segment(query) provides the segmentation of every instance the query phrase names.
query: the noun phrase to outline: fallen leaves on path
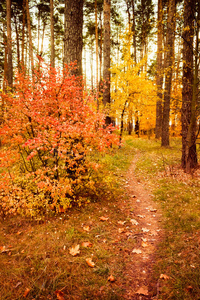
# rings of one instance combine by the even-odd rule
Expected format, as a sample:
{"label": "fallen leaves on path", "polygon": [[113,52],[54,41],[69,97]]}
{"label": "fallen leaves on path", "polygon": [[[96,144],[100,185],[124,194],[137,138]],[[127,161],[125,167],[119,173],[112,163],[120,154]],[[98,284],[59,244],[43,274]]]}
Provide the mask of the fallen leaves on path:
{"label": "fallen leaves on path", "polygon": [[149,232],[149,229],[145,228],[142,228],[142,231],[145,232]]}
{"label": "fallen leaves on path", "polygon": [[80,249],[80,245],[76,245],[76,246],[69,248],[69,253],[73,256],[75,256],[79,254],[80,252],[79,247]]}
{"label": "fallen leaves on path", "polygon": [[125,232],[125,229],[123,228],[119,228],[118,231],[120,234]]}
{"label": "fallen leaves on path", "polygon": [[130,221],[132,224],[133,225],[138,225],[139,224],[135,219],[131,219]]}
{"label": "fallen leaves on path", "polygon": [[135,249],[137,248],[133,249],[132,253],[141,254],[143,252],[139,249]]}

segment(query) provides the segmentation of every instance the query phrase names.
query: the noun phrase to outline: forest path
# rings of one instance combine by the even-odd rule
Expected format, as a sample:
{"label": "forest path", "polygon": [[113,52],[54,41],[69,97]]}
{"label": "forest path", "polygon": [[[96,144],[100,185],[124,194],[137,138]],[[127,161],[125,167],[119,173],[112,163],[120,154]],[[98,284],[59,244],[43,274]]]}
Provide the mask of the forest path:
{"label": "forest path", "polygon": [[138,158],[141,154],[137,153],[126,175],[126,196],[127,200],[125,206],[123,203],[121,208],[125,214],[129,214],[133,223],[136,221],[137,232],[133,237],[135,240],[135,247],[133,250],[133,255],[131,260],[126,265],[124,272],[124,276],[127,280],[126,287],[125,299],[139,300],[150,299],[159,299],[159,279],[157,282],[152,277],[152,272],[154,264],[156,248],[162,237],[162,228],[161,223],[162,215],[159,209],[153,199],[153,197],[144,182],[140,182],[135,175],[135,169]]}

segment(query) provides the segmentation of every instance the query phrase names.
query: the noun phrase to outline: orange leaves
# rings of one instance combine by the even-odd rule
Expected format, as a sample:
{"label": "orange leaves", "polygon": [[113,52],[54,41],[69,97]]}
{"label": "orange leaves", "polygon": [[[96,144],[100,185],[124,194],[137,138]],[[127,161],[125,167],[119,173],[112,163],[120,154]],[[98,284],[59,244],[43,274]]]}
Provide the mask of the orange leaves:
{"label": "orange leaves", "polygon": [[93,244],[90,242],[84,242],[81,244],[82,247],[89,248],[87,247],[91,248]]}
{"label": "orange leaves", "polygon": [[58,300],[65,300],[64,295],[64,293],[62,291],[58,290],[55,291],[55,292],[57,299]]}
{"label": "orange leaves", "polygon": [[24,291],[23,297],[27,297],[30,291],[30,289],[28,288],[26,288],[25,293]]}
{"label": "orange leaves", "polygon": [[[104,115],[96,110],[96,103],[91,93],[83,92],[79,80],[70,74],[68,67],[64,70],[53,70],[47,66],[42,68],[40,74],[38,73],[29,78],[26,74],[17,74],[16,83],[14,88],[15,94],[6,94],[6,101],[7,105],[5,119],[0,130],[1,140],[6,147],[0,147],[0,166],[5,170],[0,179],[0,189],[4,195],[3,204],[7,212],[23,212],[35,215],[40,211],[48,211],[53,208],[54,212],[63,213],[75,202],[80,206],[85,201],[80,195],[85,194],[85,188],[93,190],[94,186],[89,170],[94,166],[93,170],[98,171],[98,165],[95,160],[89,162],[85,157],[92,151],[105,151],[112,145],[117,144],[119,138],[111,132],[115,129],[110,126],[106,128]],[[15,170],[10,177],[9,167]]]}
{"label": "orange leaves", "polygon": [[108,277],[108,281],[113,282],[115,281],[115,279],[113,275],[112,274]]}
{"label": "orange leaves", "polygon": [[89,266],[93,268],[95,265],[95,264],[92,260],[92,258],[87,258],[86,261],[88,265]]}
{"label": "orange leaves", "polygon": [[109,218],[107,217],[101,216],[99,219],[102,221],[108,221]]}

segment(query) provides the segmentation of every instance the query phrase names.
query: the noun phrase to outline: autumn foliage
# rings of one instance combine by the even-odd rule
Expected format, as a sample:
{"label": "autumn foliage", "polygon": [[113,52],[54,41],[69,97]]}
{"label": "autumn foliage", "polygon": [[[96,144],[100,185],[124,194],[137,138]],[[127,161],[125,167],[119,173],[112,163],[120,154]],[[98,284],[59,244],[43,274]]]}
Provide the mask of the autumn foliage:
{"label": "autumn foliage", "polygon": [[95,183],[92,178],[92,174],[98,166],[91,158],[94,152],[104,151],[117,140],[110,127],[105,129],[104,122],[104,115],[97,111],[92,95],[83,91],[81,80],[73,75],[69,66],[63,71],[48,68],[35,72],[32,79],[22,73],[16,75],[15,93],[3,95],[6,106],[4,114],[4,122],[0,129],[2,147],[0,151],[0,170],[1,174],[0,185],[0,207],[5,212],[15,213],[22,212],[33,216],[39,212],[45,213],[52,210],[58,212],[67,209],[74,203],[80,205],[87,197],[90,190],[95,190]]}

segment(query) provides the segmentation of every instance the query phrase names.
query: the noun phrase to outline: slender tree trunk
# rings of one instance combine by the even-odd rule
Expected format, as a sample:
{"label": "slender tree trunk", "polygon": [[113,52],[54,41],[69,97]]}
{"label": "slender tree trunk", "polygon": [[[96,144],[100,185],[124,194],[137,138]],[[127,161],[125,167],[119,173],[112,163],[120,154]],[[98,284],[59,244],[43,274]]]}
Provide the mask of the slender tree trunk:
{"label": "slender tree trunk", "polygon": [[134,55],[133,53],[135,63],[137,62],[137,58],[136,45],[136,36],[135,21],[135,5],[134,1],[136,0],[131,0],[132,6],[132,25],[133,39],[133,43]]}
{"label": "slender tree trunk", "polygon": [[157,91],[157,95],[158,99],[156,105],[156,128],[155,135],[156,139],[161,137],[162,127],[162,94],[163,88],[162,90],[163,82],[163,49],[162,45],[163,37],[163,27],[162,23],[163,17],[163,13],[162,0],[158,0],[158,23],[157,27],[158,31],[157,38],[157,72],[156,77]]}
{"label": "slender tree trunk", "polygon": [[193,48],[194,26],[194,20],[195,0],[185,0],[184,5],[184,28],[188,29],[184,30],[183,37],[183,78],[182,101],[182,167],[188,172],[197,165],[196,140],[195,132],[196,130],[196,98],[197,76],[197,70],[195,70],[195,74],[193,76]]}
{"label": "slender tree trunk", "polygon": [[22,57],[21,60],[21,64],[24,69],[25,63],[25,59],[24,55],[25,47],[24,43],[25,39],[25,22],[26,14],[25,10],[26,4],[26,0],[23,0],[22,12],[23,14],[22,29],[22,37],[21,52]]}
{"label": "slender tree trunk", "polygon": [[27,22],[28,28],[29,44],[29,53],[31,64],[31,68],[33,74],[34,66],[33,51],[32,37],[31,28],[30,12],[29,11],[29,0],[26,0],[26,6]]}
{"label": "slender tree trunk", "polygon": [[8,85],[11,89],[13,85],[13,74],[12,57],[12,45],[11,28],[11,0],[7,0],[6,2],[7,14],[7,44],[8,62],[7,79]]}
{"label": "slender tree trunk", "polygon": [[98,13],[97,8],[97,0],[95,0],[95,34],[96,50],[96,94],[97,106],[97,110],[99,110],[99,82],[98,73],[99,75],[98,60],[98,26],[97,17]]}
{"label": "slender tree trunk", "polygon": [[169,0],[169,7],[167,23],[166,49],[167,52],[166,57],[166,67],[165,80],[164,101],[163,109],[162,128],[162,136],[161,145],[164,146],[169,146],[169,128],[170,106],[171,90],[172,80],[172,73],[174,57],[174,49],[173,51],[174,45],[174,41],[175,21],[175,17],[176,7],[175,0]]}
{"label": "slender tree trunk", "polygon": [[7,37],[5,32],[6,30],[4,22],[3,24],[3,41],[5,46],[4,49],[4,75],[3,86],[3,90],[5,93],[7,86],[8,70],[8,54],[7,41]]}
{"label": "slender tree trunk", "polygon": [[104,49],[103,47],[104,52],[103,57],[104,59],[103,76],[104,83],[105,85],[103,93],[103,102],[104,106],[107,110],[106,124],[110,124],[111,123],[111,119],[109,115],[110,97],[110,50],[110,18],[111,0],[104,0]]}
{"label": "slender tree trunk", "polygon": [[55,53],[54,38],[54,4],[53,0],[50,0],[50,11],[51,27],[51,67],[55,68]]}
{"label": "slender tree trunk", "polygon": [[14,16],[15,30],[16,35],[17,49],[17,65],[19,70],[20,62],[20,51],[19,40],[19,36],[17,23],[17,19],[15,13]]}
{"label": "slender tree trunk", "polygon": [[82,39],[83,19],[83,0],[65,0],[65,26],[64,49],[64,63],[68,65],[72,62],[77,62],[77,66],[78,68],[72,72],[76,75],[82,75],[82,53],[83,43]]}

